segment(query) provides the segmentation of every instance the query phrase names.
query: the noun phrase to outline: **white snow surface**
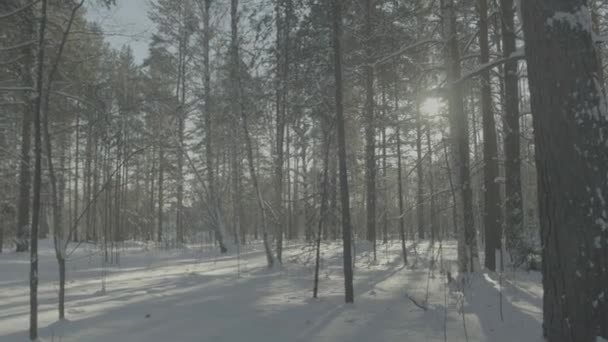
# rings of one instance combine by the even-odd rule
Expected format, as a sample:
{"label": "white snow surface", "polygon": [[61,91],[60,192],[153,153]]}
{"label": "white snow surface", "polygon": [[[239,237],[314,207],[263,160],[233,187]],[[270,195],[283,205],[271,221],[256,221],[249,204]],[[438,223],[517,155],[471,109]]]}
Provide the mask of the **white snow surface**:
{"label": "white snow surface", "polygon": [[[378,341],[541,341],[541,323],[542,291],[539,273],[507,272],[500,277],[493,273],[476,274],[464,282],[458,280],[447,285],[447,270],[457,280],[455,269],[456,246],[453,240],[433,247],[427,242],[417,243],[416,252],[408,242],[410,266],[402,267],[399,241],[391,241],[386,245],[378,244],[378,262],[372,262],[367,242],[356,245],[355,304],[344,304],[341,243],[323,243],[318,301],[311,298],[314,261],[313,247],[304,243],[291,243],[285,248],[283,265],[268,270],[261,243],[242,246],[240,260],[233,252],[222,256],[211,246],[188,246],[181,249],[168,250],[136,243],[126,243],[120,247],[120,264],[103,267],[101,250],[92,245],[81,245],[72,256],[67,267],[66,321],[57,321],[57,268],[51,241],[42,241],[40,248],[39,324],[41,341],[133,342],[140,341],[262,341],[267,342],[310,341],[328,342],[343,341],[361,342]],[[12,253],[0,255],[0,342],[27,341],[29,302],[28,281],[29,255]],[[105,291],[102,291],[102,274],[105,274]],[[502,292],[502,321],[500,311],[500,292]]]}

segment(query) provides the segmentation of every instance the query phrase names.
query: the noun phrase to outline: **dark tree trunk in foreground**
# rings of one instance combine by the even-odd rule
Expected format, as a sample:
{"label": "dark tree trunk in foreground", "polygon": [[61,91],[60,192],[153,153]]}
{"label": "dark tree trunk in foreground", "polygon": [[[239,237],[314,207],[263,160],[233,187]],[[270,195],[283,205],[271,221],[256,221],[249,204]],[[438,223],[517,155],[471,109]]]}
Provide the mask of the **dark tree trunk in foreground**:
{"label": "dark tree trunk in foreground", "polygon": [[567,341],[586,342],[596,341],[596,336],[608,337],[608,302],[606,286],[608,282],[608,219],[605,202],[608,197],[608,155],[605,150],[608,134],[608,111],[604,94],[598,80],[599,62],[593,40],[590,13],[585,0],[527,0],[521,2],[522,8],[535,138],[543,265],[544,309],[544,334],[548,341],[555,342]]}
{"label": "dark tree trunk in foreground", "polygon": [[341,49],[342,29],[342,0],[333,0],[333,43],[334,63],[335,83],[336,119],[338,142],[338,152],[342,218],[343,252],[344,272],[345,294],[345,299],[346,303],[354,303],[353,277],[351,243],[351,229],[350,206],[346,157],[346,150],[343,107],[342,72],[342,53]]}

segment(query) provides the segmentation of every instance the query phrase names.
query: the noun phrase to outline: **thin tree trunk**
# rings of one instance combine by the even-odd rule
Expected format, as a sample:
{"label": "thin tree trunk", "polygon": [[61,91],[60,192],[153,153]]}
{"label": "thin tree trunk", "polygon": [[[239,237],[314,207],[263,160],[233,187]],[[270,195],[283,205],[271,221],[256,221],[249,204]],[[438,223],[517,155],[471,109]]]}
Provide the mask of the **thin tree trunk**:
{"label": "thin tree trunk", "polygon": [[425,239],[425,228],[424,205],[424,184],[422,144],[423,135],[422,130],[422,120],[420,106],[417,101],[416,110],[416,146],[417,162],[416,166],[417,174],[417,200],[416,204],[417,212],[417,217],[418,239]]}
{"label": "thin tree trunk", "polygon": [[204,74],[203,79],[205,127],[206,132],[205,141],[205,150],[207,174],[208,202],[211,205],[219,205],[220,201],[216,194],[214,167],[213,144],[213,121],[211,87],[210,51],[211,28],[210,27],[210,12],[212,0],[204,0],[203,23],[203,62]]}
{"label": "thin tree trunk", "polygon": [[[79,166],[79,162],[80,154],[79,156],[80,142],[80,115],[78,112],[76,115],[75,153],[74,186],[74,217],[73,222],[75,222],[80,214],[79,211]],[[72,236],[74,242],[79,242],[79,226],[77,223]]]}
{"label": "thin tree trunk", "polygon": [[164,148],[162,138],[160,142],[159,140],[158,155],[159,162],[158,169],[158,196],[157,206],[158,204],[157,213],[157,242],[160,243],[162,242],[163,234],[163,215],[164,193],[164,187],[163,189],[164,181]]}
{"label": "thin tree trunk", "polygon": [[[398,184],[398,193],[399,215],[399,230],[401,242],[402,254],[404,265],[408,265],[406,244],[405,227],[405,217],[403,196],[403,187],[401,147],[401,133],[400,124],[397,120],[397,126],[395,130],[396,137],[397,143],[397,162]],[[398,101],[396,98],[396,108],[398,108]]]}
{"label": "thin tree trunk", "polygon": [[426,129],[427,151],[427,158],[429,159],[428,180],[430,195],[430,223],[431,227],[430,231],[431,235],[431,240],[432,242],[436,241],[439,237],[439,232],[440,232],[437,215],[440,213],[437,209],[435,189],[434,171],[433,158],[433,153],[431,135],[431,123],[427,121]]}
{"label": "thin tree trunk", "polygon": [[372,34],[372,14],[374,6],[374,0],[363,0],[365,10],[364,17],[364,33],[366,57],[368,64],[364,69],[366,101],[365,102],[365,137],[366,183],[366,198],[367,220],[367,239],[372,242],[374,262],[376,259],[376,170],[375,145],[375,129],[374,104],[374,69],[371,63],[372,48],[371,44]]}
{"label": "thin tree trunk", "polygon": [[[382,194],[383,199],[382,214],[382,226],[383,244],[388,244],[388,220],[389,206],[388,189],[387,172],[388,168],[387,159],[387,152],[386,125],[383,125],[381,133],[382,145]],[[386,109],[388,105],[386,98],[386,91],[384,83],[382,89],[382,110],[383,120],[388,120]]]}
{"label": "thin tree trunk", "polygon": [[318,294],[320,260],[321,240],[324,227],[327,208],[328,187],[329,153],[331,146],[331,126],[325,130],[325,147],[323,165],[323,175],[321,187],[321,201],[316,242],[315,271],[314,277],[313,298],[317,298]]}

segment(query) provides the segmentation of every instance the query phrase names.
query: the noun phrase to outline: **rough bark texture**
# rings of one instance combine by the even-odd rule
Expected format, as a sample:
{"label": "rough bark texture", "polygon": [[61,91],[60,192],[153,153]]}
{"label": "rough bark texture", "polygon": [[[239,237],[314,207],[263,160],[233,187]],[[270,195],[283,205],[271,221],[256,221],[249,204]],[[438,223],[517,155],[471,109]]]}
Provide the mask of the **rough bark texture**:
{"label": "rough bark texture", "polygon": [[549,342],[565,341],[588,342],[596,341],[596,336],[608,337],[607,293],[608,273],[608,217],[606,212],[608,155],[605,148],[608,131],[608,113],[605,97],[597,78],[599,63],[592,37],[590,13],[585,0],[522,0],[522,9],[535,139],[543,266],[544,308],[544,334]]}

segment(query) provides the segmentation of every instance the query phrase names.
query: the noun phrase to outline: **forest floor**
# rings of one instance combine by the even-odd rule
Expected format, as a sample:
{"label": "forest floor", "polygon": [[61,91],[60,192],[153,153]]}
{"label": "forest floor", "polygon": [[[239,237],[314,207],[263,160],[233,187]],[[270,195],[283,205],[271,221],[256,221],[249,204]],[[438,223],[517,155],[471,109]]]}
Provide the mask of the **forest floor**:
{"label": "forest floor", "polygon": [[[399,241],[378,244],[377,261],[373,263],[367,242],[358,243],[355,249],[355,304],[344,304],[341,243],[323,243],[318,300],[312,300],[314,253],[312,246],[301,243],[288,245],[284,250],[283,265],[269,271],[261,243],[242,246],[238,259],[233,247],[228,255],[221,255],[211,246],[190,246],[180,249],[162,249],[149,245],[126,243],[119,248],[119,263],[104,266],[101,250],[92,245],[81,245],[71,256],[67,268],[66,320],[57,322],[58,269],[51,241],[41,241],[39,303],[40,336],[42,341],[80,342],[241,341],[287,342],[294,341],[344,342],[439,341],[541,341],[542,286],[540,274],[535,272],[505,272],[500,278],[497,274],[483,273],[473,276],[465,282],[447,282],[447,269],[455,274],[456,243],[452,241],[431,247],[428,242],[420,242],[415,249],[408,242],[410,266],[402,267]],[[29,303],[28,287],[29,255],[10,253],[0,255],[0,342],[27,341]]]}

